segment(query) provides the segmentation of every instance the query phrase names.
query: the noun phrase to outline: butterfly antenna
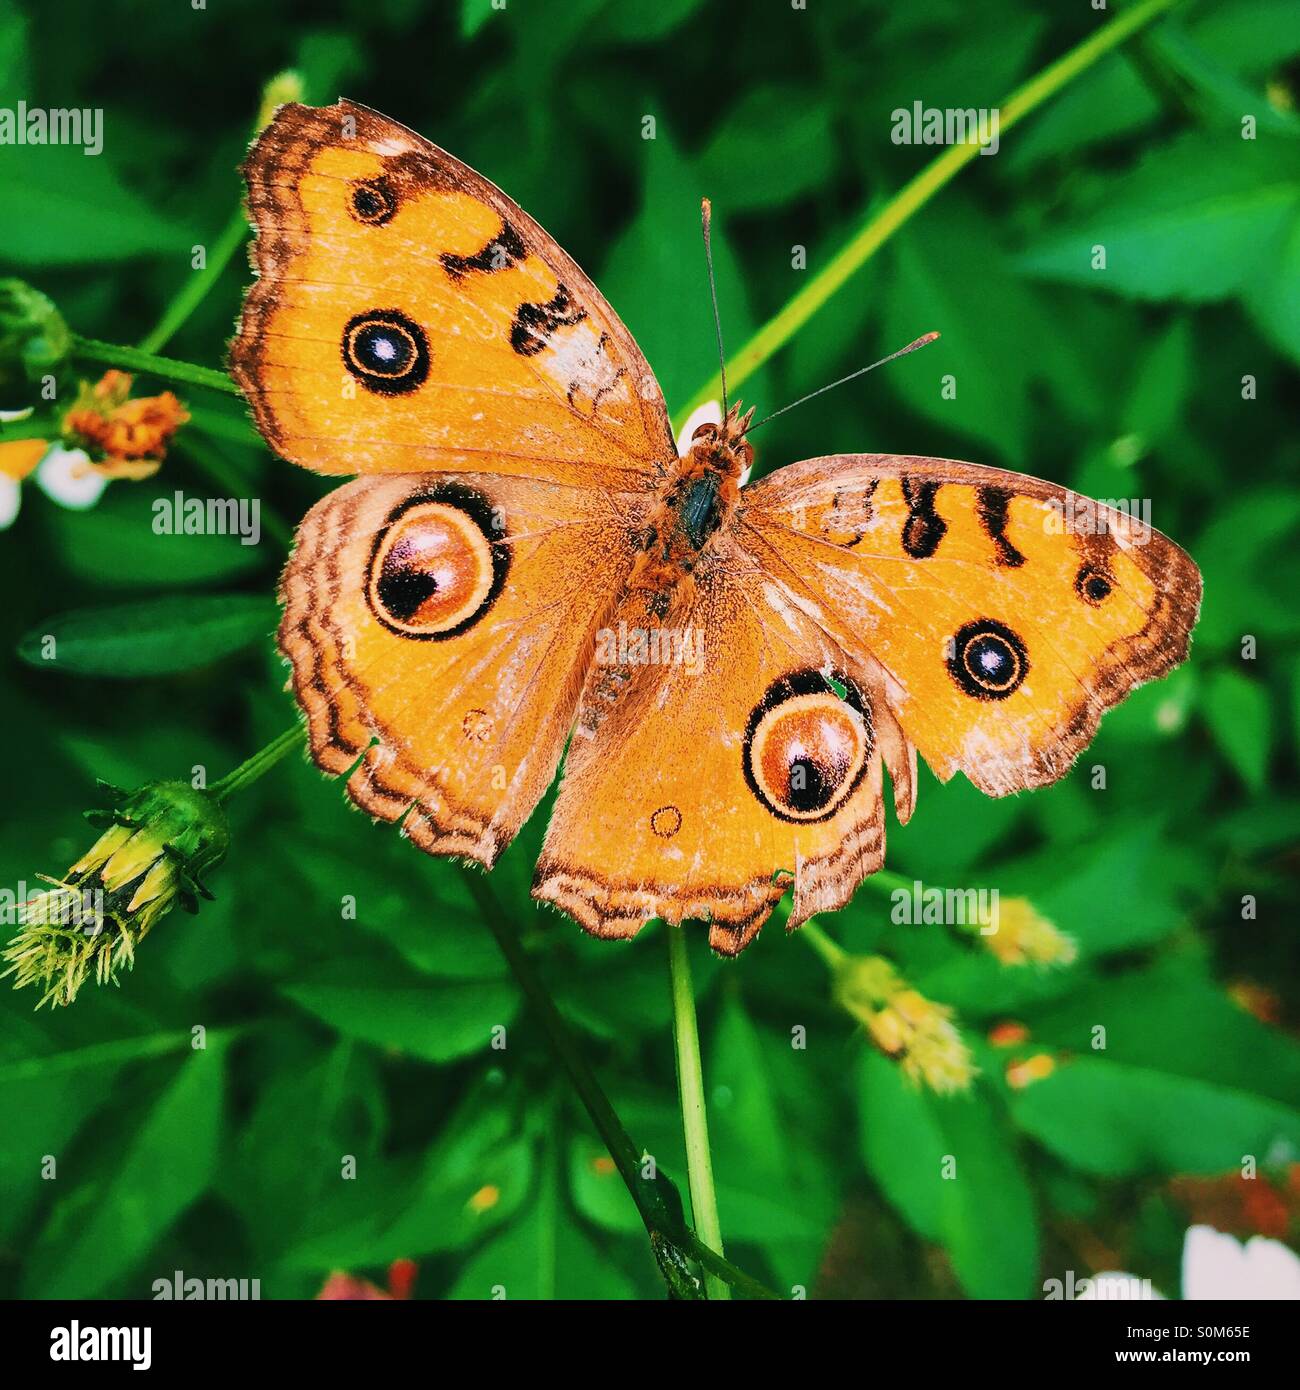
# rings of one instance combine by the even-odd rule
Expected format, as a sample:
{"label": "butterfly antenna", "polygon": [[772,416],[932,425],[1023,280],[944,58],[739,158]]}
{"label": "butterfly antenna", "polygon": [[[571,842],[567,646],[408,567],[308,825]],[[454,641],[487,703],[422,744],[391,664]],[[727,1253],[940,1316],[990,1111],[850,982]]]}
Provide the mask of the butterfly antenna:
{"label": "butterfly antenna", "polygon": [[728,397],[725,372],[725,361],[711,245],[711,201],[705,197],[702,201],[702,219],[703,237],[719,359],[722,391],[722,407],[724,420],[728,411]]}
{"label": "butterfly antenna", "polygon": [[939,332],[930,332],[919,337],[905,346],[883,358],[819,389],[808,394],[772,413],[750,427],[749,434],[778,416],[820,395],[857,378],[895,359],[912,352],[940,338]]}

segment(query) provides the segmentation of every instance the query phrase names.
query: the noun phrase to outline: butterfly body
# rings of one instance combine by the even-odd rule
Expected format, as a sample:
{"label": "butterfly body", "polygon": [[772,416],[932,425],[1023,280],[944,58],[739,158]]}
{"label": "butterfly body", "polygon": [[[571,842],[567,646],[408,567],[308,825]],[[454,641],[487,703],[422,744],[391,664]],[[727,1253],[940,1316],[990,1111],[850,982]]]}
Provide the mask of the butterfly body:
{"label": "butterfly body", "polygon": [[630,937],[650,918],[705,920],[715,950],[740,952],[785,893],[792,893],[791,924],[842,906],[884,859],[884,772],[900,825],[915,805],[918,753],[943,781],[959,770],[991,796],[1047,784],[1063,776],[1110,706],[1185,658],[1201,583],[1192,560],[1158,532],[1094,503],[1097,528],[1080,528],[1074,496],[1055,484],[952,460],[896,455],[837,455],[791,464],[741,486],[753,456],[740,410],[699,429],[679,458],[660,390],[634,340],[585,274],[521,209],[479,175],[409,130],[361,106],[284,107],[257,142],[246,168],[259,276],[247,299],[231,366],[269,443],[287,458],[325,473],[358,473],[307,513],[283,578],[280,639],[319,765],[347,777],[350,797],[429,852],[492,865],[565,765],[532,890],[599,936]]}

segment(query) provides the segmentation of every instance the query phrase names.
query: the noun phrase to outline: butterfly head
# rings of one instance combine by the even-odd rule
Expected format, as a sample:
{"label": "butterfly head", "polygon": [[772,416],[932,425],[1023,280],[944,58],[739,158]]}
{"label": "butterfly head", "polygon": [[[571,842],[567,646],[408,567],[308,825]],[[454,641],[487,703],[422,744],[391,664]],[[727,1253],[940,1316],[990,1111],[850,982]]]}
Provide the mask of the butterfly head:
{"label": "butterfly head", "polygon": [[740,404],[731,406],[721,423],[706,422],[697,427],[692,436],[691,458],[696,466],[713,471],[738,482],[753,461],[754,452],[746,437],[754,412],[752,407],[742,414]]}

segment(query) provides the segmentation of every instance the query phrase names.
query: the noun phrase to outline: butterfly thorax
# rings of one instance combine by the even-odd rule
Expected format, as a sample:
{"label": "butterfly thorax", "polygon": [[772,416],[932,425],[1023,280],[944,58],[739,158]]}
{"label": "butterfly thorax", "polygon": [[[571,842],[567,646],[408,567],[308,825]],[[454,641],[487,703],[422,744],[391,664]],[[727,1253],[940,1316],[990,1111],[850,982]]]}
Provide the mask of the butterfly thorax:
{"label": "butterfly thorax", "polygon": [[753,410],[742,416],[734,406],[721,424],[704,423],[695,430],[689,452],[679,458],[664,480],[642,536],[643,557],[637,586],[666,589],[694,570],[713,537],[725,528],[738,503],[741,477],[754,456],[745,434]]}

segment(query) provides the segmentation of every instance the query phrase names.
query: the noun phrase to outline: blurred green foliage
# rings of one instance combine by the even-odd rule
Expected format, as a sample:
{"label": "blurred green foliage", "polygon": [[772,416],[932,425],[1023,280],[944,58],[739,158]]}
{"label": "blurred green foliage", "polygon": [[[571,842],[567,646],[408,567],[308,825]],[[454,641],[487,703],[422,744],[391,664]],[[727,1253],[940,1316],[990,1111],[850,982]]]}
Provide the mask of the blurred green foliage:
{"label": "blurred green foliage", "polygon": [[[890,866],[910,878],[1023,893],[1080,944],[1078,964],[1052,972],[1008,968],[942,928],[896,927],[870,887],[825,926],[850,950],[886,952],[923,994],[953,1005],[983,1073],[969,1098],[911,1091],[831,1001],[823,965],[773,924],[736,965],[715,962],[692,932],[723,1229],[731,1257],[777,1288],[829,1295],[1032,1296],[1047,1278],[1108,1260],[1173,1290],[1187,1209],[1169,1189],[1170,1174],[1236,1174],[1246,1154],[1275,1176],[1300,1159],[1300,994],[1294,917],[1300,733],[1300,506],[1293,407],[1300,359],[1300,25],[1294,0],[1204,0],[1098,64],[928,205],[742,392],[770,409],[932,328],[944,337],[924,353],[784,417],[760,438],[760,468],[831,451],[925,452],[1020,468],[1101,497],[1154,498],[1154,523],[1186,546],[1205,572],[1205,605],[1189,665],[1112,714],[1078,767],[1053,789],[998,802],[923,775],[915,821],[891,837]],[[419,1295],[657,1296],[661,1289],[634,1210],[517,994],[459,874],[349,811],[339,787],[293,758],[231,803],[233,849],[200,916],[160,923],[120,990],[88,988],[73,1009],[33,1016],[30,997],[0,990],[0,1293],[145,1296],[159,1276],[260,1277],[264,1296],[312,1294],[332,1267],[378,1276],[395,1256],[420,1260]],[[191,246],[216,242],[240,195],[236,171],[265,80],[295,66],[313,102],[353,96],[429,135],[508,190],[589,270],[639,339],[676,410],[712,371],[714,348],[698,233],[699,196],[712,195],[722,323],[734,349],[936,151],[889,141],[895,106],[989,106],[1109,17],[1086,7],[999,0],[735,7],[699,0],[507,0],[322,0],[284,4],[0,3],[0,102],[105,108],[105,151],[0,146],[0,272],[32,280],[84,335],[130,344],[147,332],[191,273]],[[329,484],[269,456],[235,401],[192,389],[193,418],[155,479],[114,485],[92,511],[64,511],[32,488],[0,547],[7,635],[3,886],[62,871],[90,842],[78,815],[99,776],[120,785],[231,768],[294,718],[270,639],[277,543],[154,535],[148,507],[174,490],[256,496],[291,524]],[[595,943],[527,897],[545,805],[491,878],[634,1137],[685,1188],[661,932],[626,946]],[[248,273],[238,256],[167,351],[210,366],[221,362]],[[81,675],[32,668],[24,634],[61,633]],[[125,648],[83,610],[148,601]],[[1006,1084],[1006,1062],[1043,1051],[1071,1061],[1021,1090]],[[1240,980],[1263,987],[1282,1027],[1259,1023],[1225,992]],[[1024,1023],[1030,1040],[1008,1050],[985,1039],[1006,1018]],[[960,1180],[938,1181],[941,1156],[955,1152]]]}

